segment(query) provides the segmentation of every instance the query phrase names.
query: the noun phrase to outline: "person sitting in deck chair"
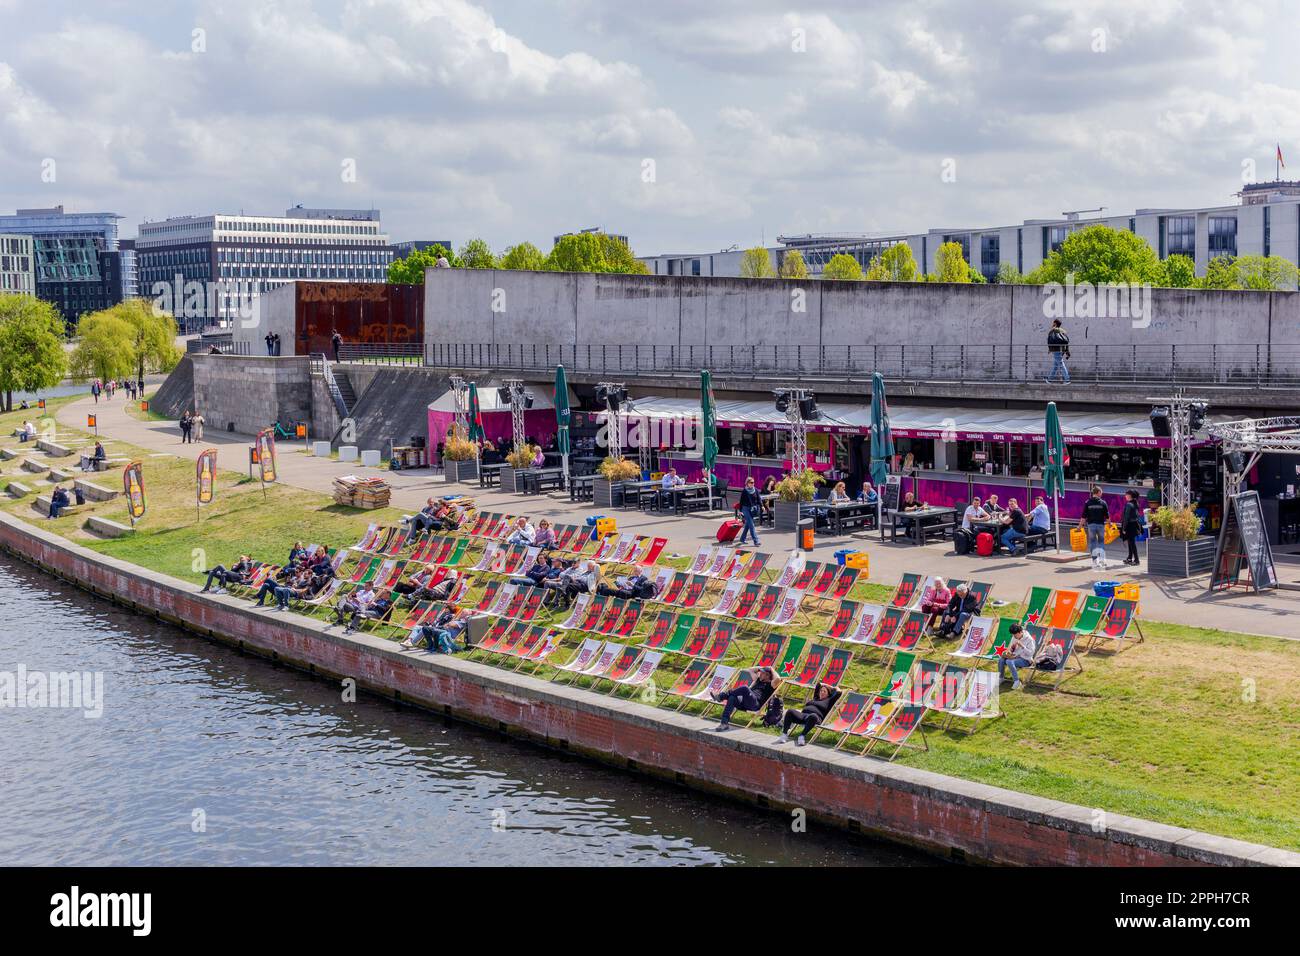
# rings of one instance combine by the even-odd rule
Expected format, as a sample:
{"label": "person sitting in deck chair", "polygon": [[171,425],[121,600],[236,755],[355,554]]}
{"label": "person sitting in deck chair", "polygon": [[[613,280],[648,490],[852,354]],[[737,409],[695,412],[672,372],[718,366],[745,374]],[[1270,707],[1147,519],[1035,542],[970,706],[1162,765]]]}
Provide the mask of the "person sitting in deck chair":
{"label": "person sitting in deck chair", "polygon": [[517,576],[510,579],[511,583],[523,586],[542,587],[544,581],[550,577],[552,568],[550,560],[546,554],[539,554],[534,563],[522,576]]}
{"label": "person sitting in deck chair", "polygon": [[[724,709],[716,731],[723,732],[729,730],[731,715],[737,710],[748,712],[760,711],[775,692],[777,681],[774,670],[769,667],[762,667],[755,671],[752,684],[740,684],[731,690],[716,693],[713,698],[716,702],[724,703]],[[744,671],[741,676],[749,675],[750,671]]]}
{"label": "person sitting in deck chair", "polygon": [[975,595],[969,592],[967,585],[961,583],[955,590],[940,618],[937,631],[938,637],[947,637],[961,634],[968,619],[975,613],[977,602]]}
{"label": "person sitting in deck chair", "polygon": [[454,610],[449,620],[443,621],[441,614],[436,624],[423,624],[416,628],[412,636],[417,641],[423,641],[430,652],[451,654],[461,650],[469,650],[468,640],[463,648],[457,646],[456,639],[467,631],[472,614],[471,609]]}
{"label": "person sitting in deck chair", "polygon": [[409,581],[400,581],[393,585],[392,590],[395,595],[399,595],[408,602],[413,604],[412,595],[425,591],[437,570],[436,565],[428,564],[413,573]]}
{"label": "person sitting in deck chair", "polygon": [[642,600],[654,597],[654,586],[650,579],[638,568],[631,575],[616,577],[613,587],[603,584],[598,586],[598,593],[627,600]]}
{"label": "person sitting in deck chair", "polygon": [[359,590],[341,600],[335,609],[336,616],[334,624],[341,624],[347,621],[346,631],[353,631],[360,619],[378,599],[372,583],[368,582],[361,586]]}
{"label": "person sitting in deck chair", "polygon": [[[227,584],[242,584],[247,581],[253,569],[251,560],[248,555],[240,555],[238,561],[228,569],[219,564],[212,569],[206,572],[207,576],[206,583],[200,592],[225,593]],[[217,581],[217,587],[213,588],[213,581]]]}
{"label": "person sitting in deck chair", "polygon": [[815,687],[813,697],[799,711],[789,710],[783,715],[782,732],[778,740],[779,744],[788,742],[792,726],[801,723],[803,730],[796,739],[796,746],[805,746],[806,738],[820,722],[824,720],[841,695],[841,691],[818,682]]}
{"label": "person sitting in deck chair", "polygon": [[1033,662],[1036,642],[1033,637],[1018,624],[1014,624],[1009,628],[1013,639],[1009,648],[1000,657],[998,663],[998,672],[999,680],[1007,680],[1006,671],[1010,670],[1010,676],[1013,681],[1013,689],[1021,689],[1022,683],[1018,676],[1019,668],[1030,666]]}
{"label": "person sitting in deck chair", "polygon": [[544,551],[554,548],[557,540],[556,532],[548,519],[543,518],[538,522],[533,542],[533,545],[540,548]]}
{"label": "person sitting in deck chair", "polygon": [[537,531],[525,516],[521,516],[516,519],[506,540],[506,544],[532,546]]}
{"label": "person sitting in deck chair", "polygon": [[936,577],[932,585],[923,592],[920,604],[920,610],[924,613],[933,616],[942,613],[946,608],[953,595],[943,578]]}

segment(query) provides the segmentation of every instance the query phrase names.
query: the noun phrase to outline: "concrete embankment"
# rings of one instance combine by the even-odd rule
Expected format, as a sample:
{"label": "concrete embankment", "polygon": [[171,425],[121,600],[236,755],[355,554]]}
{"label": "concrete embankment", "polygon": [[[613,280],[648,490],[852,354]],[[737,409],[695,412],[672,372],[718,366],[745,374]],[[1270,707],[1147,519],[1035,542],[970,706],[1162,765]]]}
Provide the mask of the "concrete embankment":
{"label": "concrete embankment", "polygon": [[[727,735],[710,734],[702,720],[513,673],[469,660],[401,650],[395,643],[369,635],[343,635],[311,619],[256,610],[246,600],[196,593],[194,585],[110,558],[0,513],[0,548],[69,582],[137,610],[246,651],[332,679],[354,679],[359,688],[610,764],[779,810],[803,809],[810,817],[959,860],[1016,865],[1300,865],[1300,854],[1113,814],[1102,820],[1095,810],[816,747],[777,749],[771,736],[738,729]],[[106,705],[113,703],[110,675]]]}

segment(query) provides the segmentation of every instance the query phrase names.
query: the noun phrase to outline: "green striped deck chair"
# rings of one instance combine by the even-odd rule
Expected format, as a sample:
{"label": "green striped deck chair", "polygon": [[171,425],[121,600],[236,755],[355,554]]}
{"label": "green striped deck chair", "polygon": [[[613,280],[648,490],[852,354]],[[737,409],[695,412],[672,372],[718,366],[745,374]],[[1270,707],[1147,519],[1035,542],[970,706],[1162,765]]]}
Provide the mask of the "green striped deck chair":
{"label": "green striped deck chair", "polygon": [[458,565],[464,556],[470,544],[470,539],[463,537],[456,540],[455,546],[451,553],[443,563],[447,565]]}
{"label": "green striped deck chair", "polygon": [[663,652],[681,652],[690,638],[695,626],[696,619],[694,615],[683,614],[678,617],[671,635],[662,648]]}
{"label": "green striped deck chair", "polygon": [[1071,628],[1081,635],[1091,635],[1104,621],[1112,598],[1092,595],[1085,599],[1079,610],[1079,614]]}
{"label": "green striped deck chair", "polygon": [[1029,593],[1021,623],[1039,623],[1045,620],[1047,616],[1047,610],[1053,594],[1053,589],[1048,587],[1034,586]]}
{"label": "green striped deck chair", "polygon": [[1001,656],[1000,651],[1010,647],[1013,637],[1010,631],[1011,626],[1016,623],[1013,619],[1004,617],[997,619],[997,628],[991,645],[986,653],[978,656],[984,659],[995,661]]}

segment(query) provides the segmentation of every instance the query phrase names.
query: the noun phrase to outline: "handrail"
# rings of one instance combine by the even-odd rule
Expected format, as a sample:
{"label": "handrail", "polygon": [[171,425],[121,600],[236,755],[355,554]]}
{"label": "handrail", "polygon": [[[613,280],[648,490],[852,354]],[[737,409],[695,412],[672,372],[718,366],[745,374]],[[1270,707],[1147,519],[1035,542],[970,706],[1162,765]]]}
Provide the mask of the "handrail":
{"label": "handrail", "polygon": [[347,418],[350,414],[331,368],[329,359],[323,354],[318,353],[310,356],[309,369],[312,374],[318,374],[322,376],[341,419]]}

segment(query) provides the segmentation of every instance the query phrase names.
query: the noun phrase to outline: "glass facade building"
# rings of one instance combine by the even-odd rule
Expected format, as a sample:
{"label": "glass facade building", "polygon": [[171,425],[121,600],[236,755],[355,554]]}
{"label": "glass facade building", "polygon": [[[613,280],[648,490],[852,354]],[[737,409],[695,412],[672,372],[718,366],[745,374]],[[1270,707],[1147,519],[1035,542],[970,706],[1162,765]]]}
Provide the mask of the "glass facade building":
{"label": "glass facade building", "polygon": [[34,242],[32,236],[12,235],[0,235],[0,294],[20,294],[35,295]]}

